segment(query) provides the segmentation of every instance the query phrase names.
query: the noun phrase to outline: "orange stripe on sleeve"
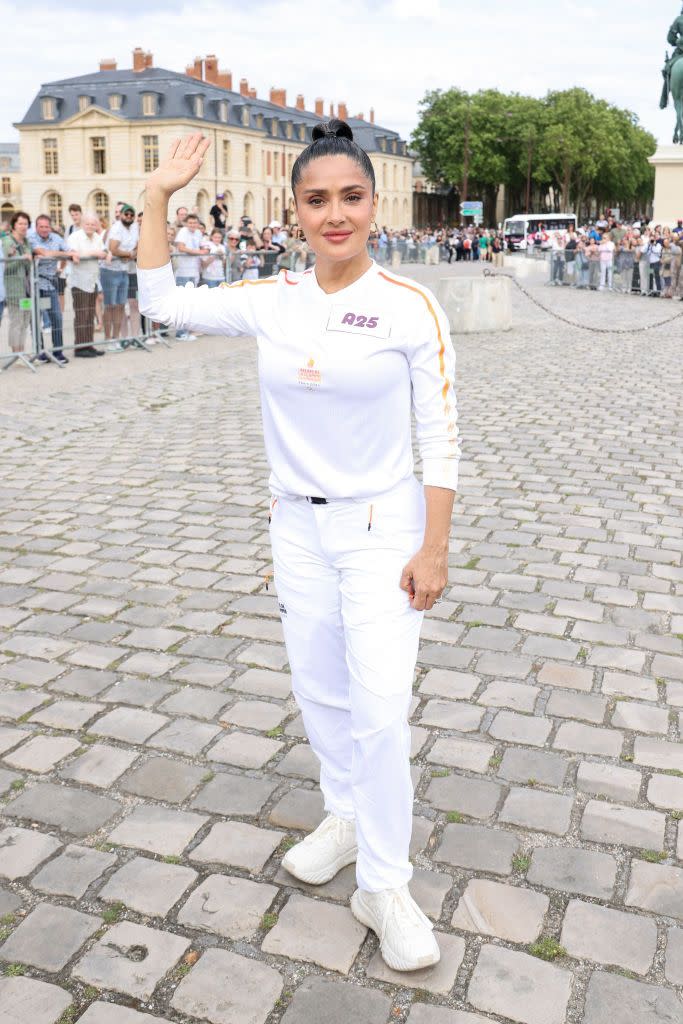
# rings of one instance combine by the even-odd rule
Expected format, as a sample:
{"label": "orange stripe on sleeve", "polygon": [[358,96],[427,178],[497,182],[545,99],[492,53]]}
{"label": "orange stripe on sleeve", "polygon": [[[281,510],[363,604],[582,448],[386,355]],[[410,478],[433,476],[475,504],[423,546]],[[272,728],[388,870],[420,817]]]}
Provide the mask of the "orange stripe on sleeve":
{"label": "orange stripe on sleeve", "polygon": [[398,281],[386,275],[383,271],[379,271],[379,276],[390,283],[407,289],[420,295],[425,302],[430,313],[434,320],[436,326],[438,339],[440,347],[438,352],[440,374],[444,381],[442,392],[442,396],[445,402],[450,386],[450,382],[446,379],[445,366],[445,346],[438,318],[432,304],[427,296],[418,288],[401,281]]}

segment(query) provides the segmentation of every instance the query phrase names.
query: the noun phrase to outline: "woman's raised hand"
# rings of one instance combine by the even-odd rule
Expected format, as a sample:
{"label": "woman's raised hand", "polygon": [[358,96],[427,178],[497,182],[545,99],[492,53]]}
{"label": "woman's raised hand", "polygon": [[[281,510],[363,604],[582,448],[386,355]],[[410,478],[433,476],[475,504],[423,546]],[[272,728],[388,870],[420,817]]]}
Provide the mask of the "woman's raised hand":
{"label": "woman's raised hand", "polygon": [[146,188],[151,191],[158,190],[162,192],[168,197],[189,183],[198,173],[202,165],[204,157],[210,145],[210,140],[206,138],[199,132],[183,138],[178,138],[173,141],[166,157],[153,172],[148,175],[146,181]]}

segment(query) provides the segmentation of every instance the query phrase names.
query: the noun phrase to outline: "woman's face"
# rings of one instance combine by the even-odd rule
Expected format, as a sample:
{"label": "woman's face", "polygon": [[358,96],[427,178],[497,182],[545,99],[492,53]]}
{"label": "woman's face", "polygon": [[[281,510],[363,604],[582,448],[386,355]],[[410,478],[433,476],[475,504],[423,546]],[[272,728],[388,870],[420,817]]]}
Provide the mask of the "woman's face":
{"label": "woman's face", "polygon": [[269,228],[264,228],[261,235],[263,242],[268,243],[272,242],[272,230]]}
{"label": "woman's face", "polygon": [[210,237],[211,242],[216,245],[221,244],[222,240],[222,233],[219,231],[214,231]]}
{"label": "woman's face", "polygon": [[354,160],[346,156],[339,155],[314,158],[306,167],[296,188],[295,199],[299,224],[308,244],[318,256],[334,262],[340,262],[353,258],[365,249],[377,206],[377,195],[372,195],[371,183]]}

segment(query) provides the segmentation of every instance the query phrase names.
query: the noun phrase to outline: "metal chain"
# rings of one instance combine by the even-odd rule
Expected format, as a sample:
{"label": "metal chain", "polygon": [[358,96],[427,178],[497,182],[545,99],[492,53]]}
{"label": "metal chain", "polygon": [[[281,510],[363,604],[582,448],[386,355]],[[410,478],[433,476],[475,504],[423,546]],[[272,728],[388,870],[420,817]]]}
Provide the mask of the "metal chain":
{"label": "metal chain", "polygon": [[549,315],[570,326],[595,333],[614,335],[631,334],[656,329],[683,317],[683,310],[669,318],[645,326],[630,328],[618,328],[612,329],[589,326],[570,319],[548,308],[539,301],[526,289],[520,283],[513,274],[496,271],[484,268],[483,277],[504,277],[510,279],[521,292],[535,305]]}

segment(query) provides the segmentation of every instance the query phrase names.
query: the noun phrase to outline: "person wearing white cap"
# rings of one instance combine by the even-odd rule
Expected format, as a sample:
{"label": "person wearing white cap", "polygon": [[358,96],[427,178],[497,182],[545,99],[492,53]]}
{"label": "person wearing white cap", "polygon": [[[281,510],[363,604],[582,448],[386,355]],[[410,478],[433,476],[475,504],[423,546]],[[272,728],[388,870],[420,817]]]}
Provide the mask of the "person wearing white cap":
{"label": "person wearing white cap", "polygon": [[278,220],[274,220],[268,225],[272,232],[272,240],[277,244],[286,247],[288,236],[286,230],[283,229],[281,224]]}
{"label": "person wearing white cap", "polygon": [[[309,884],[322,884],[355,860],[358,887],[350,900],[354,916],[377,933],[383,958],[392,969],[407,971],[431,966],[441,958],[433,927],[408,890],[413,871],[409,858],[413,803],[408,716],[423,613],[439,599],[448,580],[448,544],[459,457],[455,392],[455,359],[447,318],[429,290],[380,268],[368,255],[367,242],[378,201],[372,164],[345,122],[334,120],[314,127],[312,143],[296,158],[291,179],[299,223],[317,259],[314,268],[214,289],[176,288],[169,263],[165,232],[169,198],[197,175],[210,143],[200,133],[174,142],[166,160],[148,178],[138,261],[142,309],[147,315],[178,328],[257,337],[264,440],[270,468],[270,527],[276,588],[295,695],[312,748],[321,762],[320,783],[328,816],[314,832],[288,851],[281,864],[288,872]],[[423,464],[422,487],[413,474],[411,412]]]}

